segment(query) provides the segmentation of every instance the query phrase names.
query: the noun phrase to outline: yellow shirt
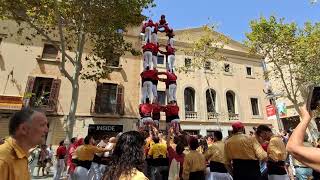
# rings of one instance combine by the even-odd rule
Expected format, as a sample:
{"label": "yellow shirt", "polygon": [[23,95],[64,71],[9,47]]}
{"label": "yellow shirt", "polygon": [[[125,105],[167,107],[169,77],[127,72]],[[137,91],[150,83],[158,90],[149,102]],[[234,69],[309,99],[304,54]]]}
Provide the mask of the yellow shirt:
{"label": "yellow shirt", "polygon": [[130,177],[123,175],[120,176],[119,180],[148,180],[148,178],[141,172],[136,169],[133,169]]}
{"label": "yellow shirt", "polygon": [[235,134],[226,141],[225,146],[226,163],[229,164],[232,162],[230,161],[234,159],[251,160],[263,160],[267,158],[267,154],[259,143],[256,138],[247,136],[248,135],[240,134]]}
{"label": "yellow shirt", "polygon": [[28,158],[27,160],[28,153],[23,150],[15,141],[13,138],[9,137],[10,138],[6,139],[4,144],[0,145],[0,179],[3,180],[30,180],[30,176],[28,168]]}
{"label": "yellow shirt", "polygon": [[144,149],[151,148],[151,146],[155,144],[152,139],[147,139],[146,141],[146,145],[145,143]]}
{"label": "yellow shirt", "polygon": [[184,180],[188,180],[190,172],[203,171],[207,170],[206,169],[206,165],[205,158],[202,154],[197,151],[192,150],[187,154],[186,155],[184,159],[183,168],[183,175],[182,175]]}
{"label": "yellow shirt", "polygon": [[165,144],[157,143],[153,145],[152,145],[148,153],[148,155],[153,157],[153,159],[158,158],[159,158],[160,154],[162,157],[162,158],[166,158],[167,150],[167,146]]}
{"label": "yellow shirt", "polygon": [[287,156],[287,153],[285,145],[281,137],[277,136],[272,136],[270,140],[267,151],[268,155],[268,157],[274,161],[282,161],[286,160]]}
{"label": "yellow shirt", "polygon": [[97,153],[101,153],[107,151],[103,148],[101,148],[91,145],[83,145],[79,146],[76,150],[76,155],[78,160],[85,161],[87,160],[92,161],[94,157],[94,154]]}
{"label": "yellow shirt", "polygon": [[210,145],[207,152],[205,154],[205,158],[210,161],[220,162],[221,163],[226,164],[225,154],[224,147],[225,146],[224,142],[220,141],[219,141]]}

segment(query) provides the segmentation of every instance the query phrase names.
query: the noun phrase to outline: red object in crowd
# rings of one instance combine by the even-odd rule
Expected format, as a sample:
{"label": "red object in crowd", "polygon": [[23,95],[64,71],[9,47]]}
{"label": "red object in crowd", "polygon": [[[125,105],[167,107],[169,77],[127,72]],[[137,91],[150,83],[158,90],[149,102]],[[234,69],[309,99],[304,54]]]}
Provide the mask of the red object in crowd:
{"label": "red object in crowd", "polygon": [[167,81],[170,82],[176,81],[177,80],[177,76],[173,73],[167,72],[165,73],[167,77]]}
{"label": "red object in crowd", "polygon": [[153,54],[156,55],[157,55],[157,54],[159,51],[159,42],[158,44],[154,44],[152,51]]}
{"label": "red object in crowd", "polygon": [[147,79],[152,80],[158,80],[157,71],[158,70],[145,70],[147,71],[143,71],[140,75],[143,80]]}
{"label": "red object in crowd", "polygon": [[152,112],[155,113],[160,113],[162,110],[162,106],[157,103],[154,103],[152,104],[153,108]]}
{"label": "red object in crowd", "polygon": [[142,48],[143,48],[143,52],[148,51],[153,51],[154,50],[156,45],[152,43],[149,42],[145,44]]}
{"label": "red object in crowd", "polygon": [[166,116],[172,116],[179,115],[179,106],[170,104],[169,104],[165,107],[165,111],[164,109]]}
{"label": "red object in crowd", "polygon": [[174,55],[175,54],[175,50],[171,45],[167,45],[166,48],[168,56],[169,55]]}
{"label": "red object in crowd", "polygon": [[180,163],[180,168],[179,175],[181,178],[182,174],[183,166],[184,158],[185,156],[183,152],[181,155],[177,154],[175,150],[170,146],[168,146],[167,149],[169,161],[169,165],[171,165],[172,160],[175,159],[176,161]]}
{"label": "red object in crowd", "polygon": [[242,122],[238,121],[233,123],[232,122],[232,126],[233,130],[237,130],[243,128],[244,128],[244,126]]}
{"label": "red object in crowd", "polygon": [[157,34],[159,26],[159,24],[157,23],[154,24],[154,29],[152,33],[156,33]]}
{"label": "red object in crowd", "polygon": [[68,174],[72,174],[75,170],[76,166],[72,161],[72,156],[75,152],[77,148],[78,147],[84,144],[84,140],[83,138],[79,138],[75,143],[70,145],[68,149],[68,156],[67,165],[69,166],[68,173]]}
{"label": "red object in crowd", "polygon": [[265,143],[261,144],[262,148],[267,152],[268,147],[268,143]]}
{"label": "red object in crowd", "polygon": [[147,22],[145,24],[144,22],[141,32],[144,33],[145,33],[146,26],[147,27],[151,27],[155,26],[155,25],[151,19]]}
{"label": "red object in crowd", "polygon": [[165,15],[161,15],[161,19],[159,20],[159,24],[162,25],[168,24],[167,23],[165,17]]}
{"label": "red object in crowd", "polygon": [[146,117],[150,116],[151,116],[151,115],[153,108],[152,104],[146,103],[142,104],[140,104],[139,109],[140,115],[143,117],[148,116]]}
{"label": "red object in crowd", "polygon": [[67,154],[67,150],[65,146],[59,146],[56,151],[56,155],[59,157],[63,156],[63,157]]}

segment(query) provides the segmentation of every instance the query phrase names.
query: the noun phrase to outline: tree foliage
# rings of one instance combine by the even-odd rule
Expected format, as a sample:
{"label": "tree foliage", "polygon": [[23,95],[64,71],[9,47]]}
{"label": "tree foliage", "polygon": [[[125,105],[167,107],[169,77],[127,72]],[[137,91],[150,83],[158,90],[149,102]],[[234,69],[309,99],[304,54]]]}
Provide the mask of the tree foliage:
{"label": "tree foliage", "polygon": [[[67,130],[68,138],[72,137],[72,132],[78,100],[79,92],[79,78],[87,79],[96,81],[107,76],[111,71],[109,67],[117,57],[123,55],[126,51],[130,51],[134,52],[130,44],[124,40],[124,33],[127,27],[134,26],[140,24],[145,17],[141,13],[143,9],[154,5],[153,0],[0,0],[0,20],[12,20],[17,22],[18,28],[17,35],[26,35],[25,39],[32,44],[34,38],[40,36],[44,38],[53,45],[60,51],[62,56],[61,63],[59,64],[61,73],[69,80],[72,86],[72,95],[69,113],[67,121]],[[73,66],[72,70],[65,68],[67,62]],[[83,53],[87,55],[83,59]],[[83,71],[83,63],[86,67]]]}
{"label": "tree foliage", "polygon": [[293,103],[298,113],[300,112],[298,106],[301,101],[300,99],[301,95],[301,87],[306,84],[313,83],[319,83],[320,74],[318,73],[320,69],[319,59],[320,57],[320,35],[319,37],[320,27],[319,23],[311,24],[313,23],[306,23],[302,29],[294,22],[286,23],[283,18],[278,19],[272,15],[269,19],[262,17],[258,20],[254,20],[250,22],[251,32],[246,34],[247,38],[246,44],[249,46],[252,52],[260,54],[266,59],[268,70],[266,74],[269,79],[279,82],[280,90],[284,92],[286,97]]}

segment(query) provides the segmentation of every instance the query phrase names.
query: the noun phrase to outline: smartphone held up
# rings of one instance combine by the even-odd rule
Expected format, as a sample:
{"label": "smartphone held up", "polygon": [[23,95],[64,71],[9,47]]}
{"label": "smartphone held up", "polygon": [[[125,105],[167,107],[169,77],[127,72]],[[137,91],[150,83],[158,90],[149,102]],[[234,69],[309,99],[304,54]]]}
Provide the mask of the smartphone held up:
{"label": "smartphone held up", "polygon": [[317,109],[320,108],[320,86],[310,86],[309,89],[309,93],[308,97],[307,106],[308,110],[312,111]]}

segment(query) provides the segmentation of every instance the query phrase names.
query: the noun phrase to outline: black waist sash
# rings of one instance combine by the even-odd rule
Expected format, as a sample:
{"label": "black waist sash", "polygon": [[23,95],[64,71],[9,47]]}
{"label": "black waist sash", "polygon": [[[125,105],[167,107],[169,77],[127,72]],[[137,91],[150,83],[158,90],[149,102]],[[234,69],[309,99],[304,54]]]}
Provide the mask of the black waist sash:
{"label": "black waist sash", "polygon": [[158,80],[151,80],[153,84],[154,85],[158,85]]}
{"label": "black waist sash", "polygon": [[168,85],[175,84],[176,84],[176,81],[170,81],[169,80]]}
{"label": "black waist sash", "polygon": [[82,161],[83,160],[78,160],[77,162],[77,166],[80,166],[86,168],[88,171],[90,168],[92,163],[93,162],[88,160]]}
{"label": "black waist sash", "polygon": [[150,164],[148,164],[155,167],[160,166],[169,166],[169,159],[167,158],[158,158],[154,159],[153,158],[149,159],[149,161]]}
{"label": "black waist sash", "polygon": [[65,157],[65,155],[60,155],[59,154],[58,159],[64,159]]}
{"label": "black waist sash", "polygon": [[155,120],[160,120],[161,115],[159,114],[161,113],[152,113],[152,119]]}
{"label": "black waist sash", "polygon": [[152,78],[143,78],[143,82],[150,81],[152,82]]}
{"label": "black waist sash", "polygon": [[279,162],[272,161],[268,161],[267,164],[268,174],[271,175],[283,175],[287,174],[286,170],[285,169],[285,162],[283,161],[277,161]]}
{"label": "black waist sash", "polygon": [[166,122],[170,122],[175,119],[179,119],[179,115],[172,115],[170,116],[166,116]]}
{"label": "black waist sash", "polygon": [[233,170],[234,180],[260,180],[261,178],[260,165],[258,160],[247,160],[237,159],[233,159]]}
{"label": "black waist sash", "polygon": [[210,172],[227,173],[228,173],[228,172],[224,164],[219,162],[214,161],[210,161],[210,166],[209,164],[210,170]]}
{"label": "black waist sash", "polygon": [[190,172],[189,176],[189,180],[205,180],[205,175],[204,171],[197,171],[195,172]]}

